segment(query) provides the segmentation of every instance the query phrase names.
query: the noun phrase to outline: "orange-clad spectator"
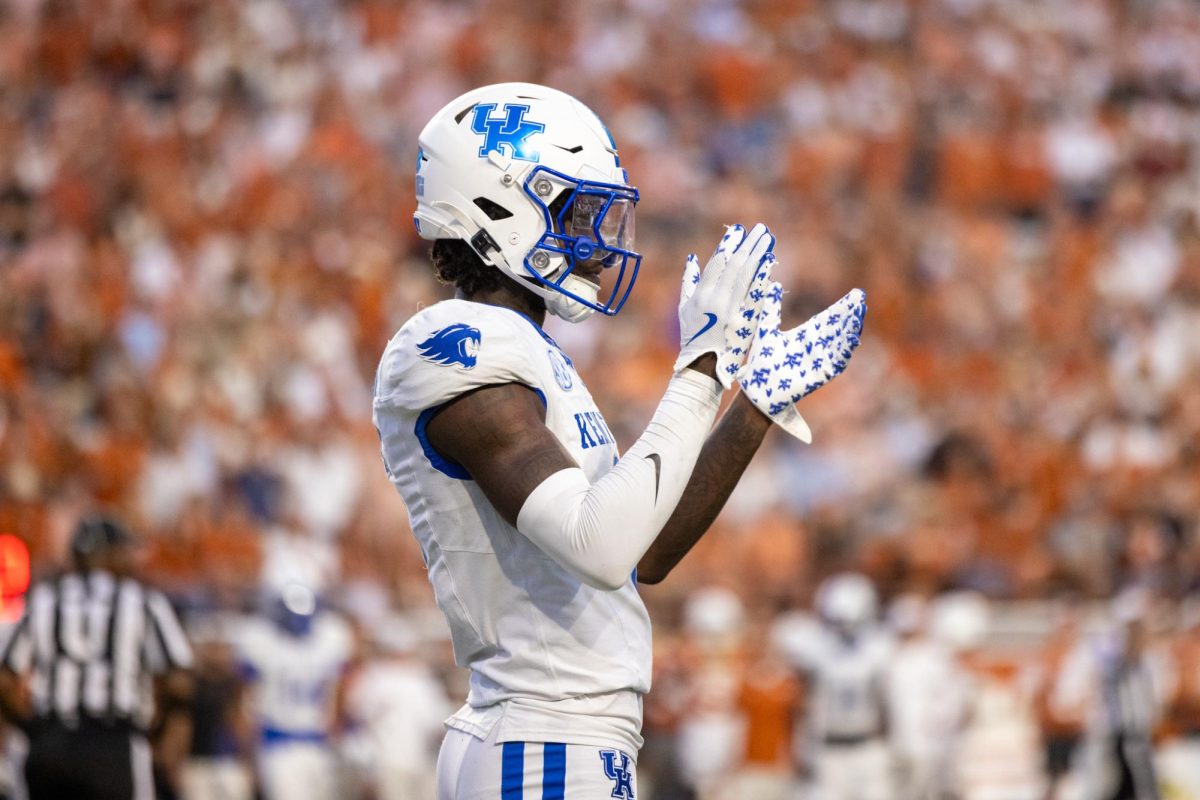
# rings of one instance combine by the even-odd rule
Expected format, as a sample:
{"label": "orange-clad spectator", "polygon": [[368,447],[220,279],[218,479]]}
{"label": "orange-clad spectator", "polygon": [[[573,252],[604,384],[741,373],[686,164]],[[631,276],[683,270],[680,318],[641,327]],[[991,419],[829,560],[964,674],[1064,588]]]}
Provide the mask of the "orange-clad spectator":
{"label": "orange-clad spectator", "polygon": [[769,800],[790,797],[794,782],[795,766],[794,734],[797,726],[797,714],[800,686],[792,669],[763,642],[758,642],[753,649],[744,672],[737,703],[745,721],[745,738],[742,764],[731,782],[729,797],[751,797]]}
{"label": "orange-clad spectator", "polygon": [[24,378],[22,360],[16,343],[10,340],[0,339],[0,385],[7,391],[12,391]]}
{"label": "orange-clad spectator", "polygon": [[980,207],[992,203],[1002,196],[1001,170],[1003,151],[995,136],[990,131],[978,129],[965,129],[949,132],[942,137],[937,169],[939,177],[938,196],[950,205],[964,209]]}

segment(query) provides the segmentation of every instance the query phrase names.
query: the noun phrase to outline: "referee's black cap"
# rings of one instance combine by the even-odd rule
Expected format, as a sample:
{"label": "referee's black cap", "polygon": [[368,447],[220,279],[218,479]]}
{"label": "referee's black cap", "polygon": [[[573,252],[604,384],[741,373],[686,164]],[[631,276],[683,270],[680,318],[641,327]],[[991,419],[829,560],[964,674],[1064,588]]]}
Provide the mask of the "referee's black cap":
{"label": "referee's black cap", "polygon": [[90,515],[82,518],[75,529],[71,542],[71,554],[76,563],[80,563],[96,555],[122,545],[132,545],[136,541],[132,534],[118,521],[106,515]]}

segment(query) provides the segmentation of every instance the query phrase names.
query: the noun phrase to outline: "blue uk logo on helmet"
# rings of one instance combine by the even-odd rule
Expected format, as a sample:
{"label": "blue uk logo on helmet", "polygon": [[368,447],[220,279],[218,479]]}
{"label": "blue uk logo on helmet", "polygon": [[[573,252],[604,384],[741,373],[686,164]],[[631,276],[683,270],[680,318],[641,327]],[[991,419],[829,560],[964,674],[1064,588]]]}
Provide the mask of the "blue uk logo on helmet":
{"label": "blue uk logo on helmet", "polygon": [[421,358],[432,363],[448,366],[456,363],[466,369],[470,369],[476,366],[481,337],[480,331],[463,323],[457,323],[435,332],[417,346]]}
{"label": "blue uk logo on helmet", "polygon": [[530,110],[530,106],[519,104],[504,104],[502,116],[493,117],[492,112],[497,108],[495,103],[481,103],[474,108],[471,126],[472,131],[483,136],[485,141],[478,150],[479,157],[486,158],[489,152],[495,151],[517,160],[540,162],[540,152],[529,144],[530,137],[545,130],[546,124],[527,120],[525,116]]}

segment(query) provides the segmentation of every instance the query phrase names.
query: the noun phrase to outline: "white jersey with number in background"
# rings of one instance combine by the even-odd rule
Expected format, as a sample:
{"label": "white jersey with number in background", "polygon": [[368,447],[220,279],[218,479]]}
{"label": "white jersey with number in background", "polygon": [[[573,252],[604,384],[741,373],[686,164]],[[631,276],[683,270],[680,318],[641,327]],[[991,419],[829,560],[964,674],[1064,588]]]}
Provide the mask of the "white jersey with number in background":
{"label": "white jersey with number in background", "polygon": [[811,700],[810,730],[814,771],[814,796],[826,800],[889,800],[897,796],[893,787],[891,757],[884,735],[886,731],[886,673],[892,647],[891,638],[872,627],[866,627],[848,635],[810,620],[784,619],[776,630],[777,641],[796,667],[807,675]]}
{"label": "white jersey with number in background", "polygon": [[269,620],[260,618],[249,619],[240,627],[235,644],[239,661],[252,683],[252,702],[255,719],[264,737],[290,737],[323,739],[329,730],[337,686],[352,656],[353,638],[349,626],[337,616],[322,612],[317,614],[307,635],[296,636],[282,630]]}
{"label": "white jersey with number in background", "polygon": [[407,505],[414,534],[420,544],[437,601],[449,622],[457,664],[471,668],[468,704],[448,721],[449,726],[483,738],[499,723],[496,741],[559,742],[613,746],[635,755],[641,743],[641,695],[649,690],[651,654],[650,623],[632,577],[617,591],[603,591],[587,586],[502,519],[464,469],[435,452],[424,435],[427,423],[442,406],[465,393],[487,385],[518,383],[532,388],[546,406],[545,423],[593,483],[612,467],[619,454],[613,437],[571,361],[532,320],[510,309],[460,300],[446,300],[420,311],[403,326],[386,348],[377,373],[373,417],[381,438],[385,468]]}
{"label": "white jersey with number in background", "polygon": [[240,661],[252,680],[252,708],[258,728],[257,769],[262,796],[267,800],[333,800],[340,796],[336,782],[336,761],[329,741],[337,687],[352,655],[353,639],[349,625],[334,614],[318,612],[306,635],[293,635],[266,618],[249,620],[243,627],[236,643]]}
{"label": "white jersey with number in background", "polygon": [[884,734],[886,715],[886,673],[893,648],[892,638],[871,626],[848,638],[817,622],[796,617],[782,621],[776,631],[776,641],[791,663],[809,678],[811,696],[810,729],[816,741],[849,741],[876,737]]}

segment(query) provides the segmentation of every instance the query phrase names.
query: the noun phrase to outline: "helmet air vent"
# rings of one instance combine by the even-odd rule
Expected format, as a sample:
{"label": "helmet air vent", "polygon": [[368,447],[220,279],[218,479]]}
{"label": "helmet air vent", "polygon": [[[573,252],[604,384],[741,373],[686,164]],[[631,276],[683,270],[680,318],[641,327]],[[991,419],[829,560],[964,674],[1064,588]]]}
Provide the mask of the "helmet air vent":
{"label": "helmet air vent", "polygon": [[487,198],[482,196],[474,199],[473,202],[479,208],[493,221],[497,221],[513,217],[512,213],[502,206]]}

